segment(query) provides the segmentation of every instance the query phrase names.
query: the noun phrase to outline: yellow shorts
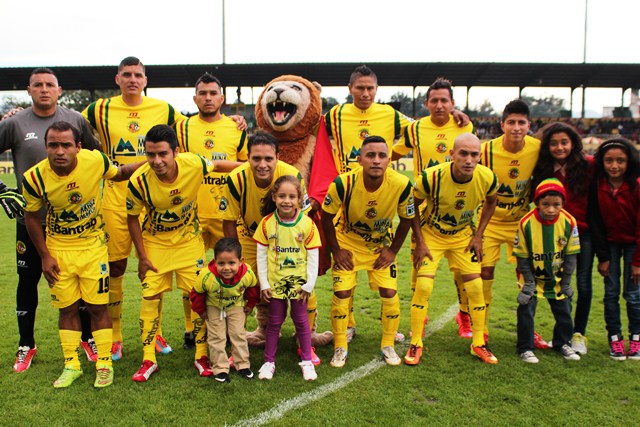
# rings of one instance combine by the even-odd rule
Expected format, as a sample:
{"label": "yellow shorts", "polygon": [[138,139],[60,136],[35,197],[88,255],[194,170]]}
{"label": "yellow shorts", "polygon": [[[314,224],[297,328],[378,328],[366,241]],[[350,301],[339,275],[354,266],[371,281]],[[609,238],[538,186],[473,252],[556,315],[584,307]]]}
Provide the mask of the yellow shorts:
{"label": "yellow shorts", "polygon": [[239,238],[242,248],[242,256],[244,257],[244,261],[257,275],[257,244],[254,240],[240,235]]}
{"label": "yellow shorts", "polygon": [[176,277],[176,285],[178,289],[186,292],[190,291],[198,277],[199,272],[205,265],[205,251],[203,242],[201,238],[195,238],[187,244],[176,247],[163,247],[161,248],[145,245],[147,255],[152,264],[158,269],[158,272],[148,271],[145,280],[142,284],[142,297],[149,297],[157,295],[161,293],[172,291],[173,287],[173,274],[175,271]]}
{"label": "yellow shorts", "polygon": [[224,237],[222,225],[222,219],[212,218],[200,218],[200,225],[202,229],[202,237],[205,245],[205,249],[212,249],[218,241]]}
{"label": "yellow shorts", "polygon": [[78,250],[50,250],[51,255],[56,259],[60,268],[59,280],[54,284],[49,284],[52,306],[56,308],[66,308],[80,299],[90,304],[99,305],[106,305],[109,301],[109,275],[107,246],[97,248]]}
{"label": "yellow shorts", "polygon": [[119,211],[103,209],[103,213],[105,224],[105,229],[107,236],[107,243],[109,258],[109,262],[120,261],[118,260],[126,259],[130,256],[132,249],[132,242],[127,224],[127,215],[126,211]]}
{"label": "yellow shorts", "polygon": [[479,274],[481,270],[481,266],[475,253],[465,251],[472,237],[471,230],[463,230],[456,235],[443,237],[427,229],[422,228],[423,236],[433,258],[433,260],[424,258],[418,271],[418,275],[422,275],[435,276],[439,263],[443,257],[447,257],[450,271],[458,271],[462,274]]}
{"label": "yellow shorts", "polygon": [[518,227],[519,222],[490,222],[487,227],[484,233],[483,248],[483,259],[481,263],[483,267],[490,267],[495,266],[500,259],[500,251],[502,243],[507,245],[508,262],[515,263],[515,258],[512,254],[514,242]]}
{"label": "yellow shorts", "polygon": [[375,270],[372,267],[378,257],[379,254],[359,252],[353,253],[354,269],[350,271],[332,269],[332,275],[334,292],[351,290],[355,288],[357,284],[357,271],[366,270],[368,275],[368,282],[371,290],[376,291],[382,288],[397,290],[397,265],[395,262],[385,269]]}

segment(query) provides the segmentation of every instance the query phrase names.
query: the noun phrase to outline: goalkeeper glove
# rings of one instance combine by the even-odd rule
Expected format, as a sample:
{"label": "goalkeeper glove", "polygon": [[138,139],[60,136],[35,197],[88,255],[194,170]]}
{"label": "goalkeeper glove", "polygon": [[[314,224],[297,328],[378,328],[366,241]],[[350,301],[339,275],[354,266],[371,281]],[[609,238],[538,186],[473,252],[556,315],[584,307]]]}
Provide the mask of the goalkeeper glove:
{"label": "goalkeeper glove", "polygon": [[24,213],[24,207],[26,206],[26,202],[23,196],[19,193],[17,189],[9,188],[0,180],[0,204],[9,218],[12,219],[16,217],[23,217]]}

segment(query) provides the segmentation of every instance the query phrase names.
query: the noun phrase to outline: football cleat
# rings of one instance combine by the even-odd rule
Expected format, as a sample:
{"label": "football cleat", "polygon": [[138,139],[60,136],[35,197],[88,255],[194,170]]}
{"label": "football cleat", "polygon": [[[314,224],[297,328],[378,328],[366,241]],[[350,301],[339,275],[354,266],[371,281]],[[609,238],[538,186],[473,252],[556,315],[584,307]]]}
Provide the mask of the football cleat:
{"label": "football cleat", "polygon": [[156,352],[164,355],[173,353],[172,352],[172,348],[167,342],[163,336],[157,335],[156,338],[155,348]]}
{"label": "football cleat", "polygon": [[458,335],[463,338],[472,338],[472,331],[471,326],[470,315],[459,310],[455,318],[457,323],[459,327],[458,331]]}
{"label": "football cleat", "polygon": [[548,349],[552,348],[552,345],[547,342],[543,339],[539,333],[535,332],[534,333],[534,348],[539,349]]}
{"label": "football cleat", "polygon": [[330,363],[332,367],[340,368],[344,366],[345,365],[348,353],[346,349],[343,347],[337,347],[334,351],[334,355]]}
{"label": "football cleat", "polygon": [[394,347],[390,346],[386,346],[381,349],[382,357],[384,361],[387,365],[393,366],[397,366],[401,364],[402,360],[395,351]]}
{"label": "football cleat", "polygon": [[[320,359],[315,352],[315,347],[311,347],[311,361],[315,367],[321,364],[321,360]],[[298,355],[301,357],[301,350],[299,347],[297,350]]]}
{"label": "football cleat", "polygon": [[152,374],[158,371],[159,367],[155,362],[148,360],[144,360],[141,366],[137,372],[133,375],[132,380],[139,382],[146,382]]}
{"label": "football cleat", "polygon": [[37,347],[31,348],[27,346],[19,346],[18,350],[16,354],[16,359],[12,369],[16,372],[22,372],[29,369],[34,358],[37,353]]}
{"label": "football cleat", "polygon": [[498,364],[498,360],[488,348],[486,345],[482,346],[478,346],[474,347],[472,344],[471,349],[471,355],[475,356],[481,359],[484,363],[491,364]]}
{"label": "football cleat", "polygon": [[62,373],[58,379],[53,383],[54,388],[64,388],[68,387],[77,379],[83,374],[82,370],[78,370],[70,368],[65,367]]}
{"label": "football cleat", "polygon": [[117,361],[122,359],[123,355],[123,344],[121,341],[117,341],[112,343],[111,356],[113,361]]}
{"label": "football cleat", "polygon": [[90,338],[86,341],[81,341],[81,346],[84,351],[86,356],[88,360],[92,362],[96,362],[98,357],[97,347],[93,338]]}
{"label": "football cleat", "polygon": [[415,345],[411,345],[404,358],[404,360],[405,364],[413,366],[418,365],[420,361],[423,349],[422,347],[418,347]]}
{"label": "football cleat", "polygon": [[214,374],[208,357],[206,355],[199,358],[200,359],[194,361],[194,366],[198,371],[200,376],[203,377],[208,377]]}
{"label": "football cleat", "polygon": [[99,388],[103,388],[112,385],[114,380],[114,371],[112,366],[103,366],[96,369],[96,378],[94,383],[94,387]]}

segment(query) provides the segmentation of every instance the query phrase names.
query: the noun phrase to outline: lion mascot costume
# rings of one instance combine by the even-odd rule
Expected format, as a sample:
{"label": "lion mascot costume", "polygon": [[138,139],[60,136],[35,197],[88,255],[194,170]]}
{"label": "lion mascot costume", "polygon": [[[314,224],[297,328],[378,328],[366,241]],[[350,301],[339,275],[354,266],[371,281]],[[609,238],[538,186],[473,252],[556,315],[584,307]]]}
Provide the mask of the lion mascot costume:
{"label": "lion mascot costume", "polygon": [[[329,138],[325,130],[320,93],[320,85],[294,75],[282,75],[267,83],[257,102],[255,109],[256,120],[259,128],[275,136],[279,144],[279,159],[296,167],[301,173],[306,184],[313,211],[311,215],[322,236],[322,228],[319,222],[319,209],[330,183],[337,175]],[[312,331],[311,340],[313,346],[323,346],[332,342],[333,338],[332,332],[317,333],[317,301],[314,290],[308,305],[309,321]],[[249,333],[247,337],[249,344],[253,346],[263,346],[266,338],[266,326],[268,318],[268,306],[260,302],[256,308],[256,317],[258,324],[256,331]],[[319,274],[324,274],[330,266],[330,258],[327,251],[321,250]]]}

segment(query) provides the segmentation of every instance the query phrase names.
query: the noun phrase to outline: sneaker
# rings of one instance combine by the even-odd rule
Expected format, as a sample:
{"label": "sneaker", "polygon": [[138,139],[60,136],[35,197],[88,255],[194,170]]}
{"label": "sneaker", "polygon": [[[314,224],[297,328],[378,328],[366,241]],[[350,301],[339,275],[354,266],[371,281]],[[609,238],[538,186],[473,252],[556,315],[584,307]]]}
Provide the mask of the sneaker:
{"label": "sneaker", "polygon": [[564,359],[569,360],[580,360],[580,357],[573,349],[569,344],[565,344],[560,348],[560,352],[564,358]]}
{"label": "sneaker", "polygon": [[339,347],[335,348],[333,357],[330,363],[332,367],[340,368],[344,366],[346,362],[348,351],[343,347]]}
{"label": "sneaker", "polygon": [[195,367],[198,371],[200,376],[203,377],[208,377],[212,375],[213,375],[213,373],[212,368],[210,364],[209,359],[207,356],[203,356],[197,360],[194,361],[194,365]]}
{"label": "sneaker", "polygon": [[627,353],[627,358],[631,360],[640,360],[640,334],[633,334],[635,335],[631,335],[629,342],[629,350]]}
{"label": "sneaker", "polygon": [[251,370],[250,368],[243,368],[245,369],[240,369],[238,372],[242,377],[248,380],[252,379],[254,378],[254,374]]}
{"label": "sneaker", "polygon": [[626,360],[625,347],[624,339],[619,335],[615,335],[611,337],[609,344],[610,346],[610,354],[609,354],[611,358],[618,361],[622,361]]}
{"label": "sneaker", "polygon": [[155,348],[156,352],[164,355],[173,353],[172,352],[172,348],[162,336],[158,335],[156,337],[156,341]]}
{"label": "sneaker", "polygon": [[520,356],[523,362],[534,364],[535,364],[539,363],[539,359],[538,359],[533,351],[526,351],[520,354]]}
{"label": "sneaker", "polygon": [[[315,367],[321,364],[321,360],[320,359],[315,352],[315,347],[311,347],[311,361]],[[301,357],[301,350],[299,347],[297,350],[298,355]]]}
{"label": "sneaker", "polygon": [[404,358],[404,360],[405,364],[413,366],[418,365],[420,361],[422,353],[423,348],[422,347],[418,347],[415,345],[411,345]]}
{"label": "sneaker", "polygon": [[192,330],[189,332],[185,332],[184,335],[184,339],[183,348],[186,350],[190,350],[195,348],[195,336]]}
{"label": "sneaker", "polygon": [[152,361],[148,360],[144,360],[141,366],[137,372],[133,375],[132,380],[139,382],[146,382],[152,374],[158,371],[159,369],[158,365]]}
{"label": "sneaker", "polygon": [[[424,325],[422,333],[422,337],[423,339],[426,331],[426,326],[428,323],[429,319],[428,315],[427,315],[424,320],[423,326]],[[410,330],[409,334],[411,338],[412,336],[412,331]]]}
{"label": "sneaker", "polygon": [[498,364],[498,360],[489,349],[486,345],[482,346],[478,346],[474,347],[472,344],[471,349],[471,355],[475,356],[481,359],[484,363],[491,364]]}
{"label": "sneaker", "polygon": [[356,333],[356,328],[354,327],[348,327],[346,331],[346,337],[347,343],[350,343],[353,338],[355,337]]}
{"label": "sneaker", "polygon": [[260,367],[259,372],[258,378],[262,380],[271,380],[273,377],[275,370],[275,363],[271,362],[266,362]]}
{"label": "sneaker", "polygon": [[548,343],[543,339],[539,333],[535,332],[534,333],[534,348],[539,349],[548,349],[552,348],[552,344]]}
{"label": "sneaker", "polygon": [[53,383],[54,388],[65,388],[70,386],[74,381],[82,376],[83,371],[65,367],[62,373],[58,379]]}
{"label": "sneaker", "polygon": [[571,340],[570,344],[574,351],[579,354],[586,354],[587,352],[587,341],[588,341],[586,337],[579,333],[574,333]]}
{"label": "sneaker", "polygon": [[405,335],[398,331],[397,330],[395,336],[394,340],[397,344],[398,343],[404,342],[405,338]]}
{"label": "sneaker", "polygon": [[303,379],[307,381],[313,381],[317,379],[317,374],[315,370],[315,368],[312,362],[313,361],[303,361],[298,364],[301,368],[303,376]]}
{"label": "sneaker", "polygon": [[16,359],[12,369],[16,372],[22,372],[26,370],[30,367],[34,357],[37,353],[37,347],[31,348],[27,346],[19,346],[18,350],[16,354]]}
{"label": "sneaker", "polygon": [[111,355],[112,361],[117,361],[122,359],[123,355],[123,344],[121,341],[117,341],[112,343]]}
{"label": "sneaker", "polygon": [[114,371],[112,366],[103,366],[96,369],[96,378],[94,383],[94,387],[101,388],[109,386],[113,384],[114,378]]}
{"label": "sneaker", "polygon": [[463,338],[472,338],[472,331],[471,326],[470,315],[459,310],[455,318],[459,327],[458,331],[458,335]]}
{"label": "sneaker", "polygon": [[223,383],[230,383],[231,380],[229,374],[226,372],[220,372],[214,376],[215,381]]}
{"label": "sneaker", "polygon": [[92,362],[96,362],[98,357],[97,347],[93,338],[89,338],[85,343],[85,341],[81,341],[81,346],[83,349],[85,353],[88,360]]}
{"label": "sneaker", "polygon": [[394,347],[390,346],[386,346],[381,349],[383,359],[387,365],[396,366],[400,365],[402,363],[402,359],[396,354]]}

